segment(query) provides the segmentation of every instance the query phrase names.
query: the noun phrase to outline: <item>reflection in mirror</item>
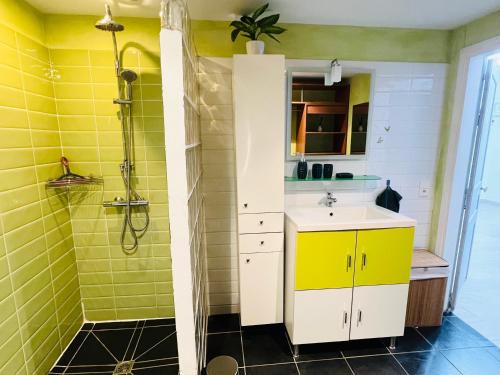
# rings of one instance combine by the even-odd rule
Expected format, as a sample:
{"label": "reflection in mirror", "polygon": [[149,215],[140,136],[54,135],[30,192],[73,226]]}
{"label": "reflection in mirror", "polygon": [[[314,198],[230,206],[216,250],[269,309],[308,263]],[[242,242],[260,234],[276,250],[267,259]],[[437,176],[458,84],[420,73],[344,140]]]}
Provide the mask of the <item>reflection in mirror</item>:
{"label": "reflection in mirror", "polygon": [[319,157],[338,156],[364,155],[366,151],[366,142],[367,138],[371,75],[370,73],[346,73],[340,82],[330,86],[324,86],[324,74],[316,72],[292,72],[291,77],[290,87],[291,112],[289,117],[290,137],[290,156],[306,155]]}

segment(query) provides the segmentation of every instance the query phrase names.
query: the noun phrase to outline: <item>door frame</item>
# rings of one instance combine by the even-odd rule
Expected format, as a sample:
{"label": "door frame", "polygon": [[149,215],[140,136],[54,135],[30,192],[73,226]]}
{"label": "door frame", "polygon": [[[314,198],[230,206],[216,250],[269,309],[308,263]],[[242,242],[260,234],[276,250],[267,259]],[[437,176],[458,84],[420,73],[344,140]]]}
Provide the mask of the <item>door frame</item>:
{"label": "door frame", "polygon": [[[462,211],[468,174],[470,170],[469,160],[471,153],[472,138],[475,121],[477,119],[479,98],[481,93],[480,88],[484,73],[484,58],[500,51],[500,36],[464,48],[460,51],[456,79],[456,86],[453,95],[453,103],[444,171],[442,195],[440,206],[435,250],[436,254],[446,259],[451,266],[450,281],[452,281],[458,266],[458,247],[461,230]],[[449,305],[450,293],[453,282],[448,282],[444,307]],[[476,104],[464,106],[466,102]]]}

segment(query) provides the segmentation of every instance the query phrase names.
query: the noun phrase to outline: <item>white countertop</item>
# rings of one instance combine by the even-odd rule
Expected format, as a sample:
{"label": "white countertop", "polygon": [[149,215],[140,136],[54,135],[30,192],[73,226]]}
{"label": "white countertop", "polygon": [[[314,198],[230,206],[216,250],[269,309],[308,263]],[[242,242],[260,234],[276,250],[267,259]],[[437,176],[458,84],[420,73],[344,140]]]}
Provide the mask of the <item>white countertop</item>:
{"label": "white countertop", "polygon": [[332,207],[320,206],[313,207],[305,206],[291,206],[286,208],[285,212],[287,220],[293,222],[299,232],[316,231],[327,231],[346,230],[369,229],[404,227],[412,227],[416,226],[416,220],[375,205],[363,205],[361,206],[336,206]]}

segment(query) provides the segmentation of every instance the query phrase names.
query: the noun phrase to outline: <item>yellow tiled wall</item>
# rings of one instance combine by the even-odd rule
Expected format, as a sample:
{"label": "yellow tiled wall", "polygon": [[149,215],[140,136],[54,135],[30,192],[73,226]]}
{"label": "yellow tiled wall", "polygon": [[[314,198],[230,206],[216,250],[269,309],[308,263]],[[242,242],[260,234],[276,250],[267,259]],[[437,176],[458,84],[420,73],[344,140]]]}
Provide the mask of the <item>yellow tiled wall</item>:
{"label": "yellow tiled wall", "polygon": [[46,374],[59,355],[73,337],[83,321],[69,209],[67,196],[45,189],[45,183],[48,178],[60,173],[61,144],[54,97],[53,83],[47,76],[49,69],[49,52],[44,44],[45,38],[42,15],[21,1],[1,0],[0,6],[0,247],[0,374]]}
{"label": "yellow tiled wall", "polygon": [[[168,212],[159,57],[159,20],[122,20],[128,29],[117,36],[123,49],[124,66],[135,70],[140,75],[133,88],[137,100],[134,106],[136,175],[134,179],[138,192],[151,202],[151,224],[136,253],[127,255],[120,249],[119,236],[123,215],[119,210],[102,208],[102,201],[125,195],[118,167],[122,158],[120,124],[117,117],[118,106],[111,104],[117,90],[113,67],[110,34],[95,30],[93,25],[97,17],[72,17],[43,15],[20,0],[0,0],[0,328],[2,339],[0,343],[0,374],[46,374],[77,331],[83,320],[125,319],[173,316]],[[104,186],[69,191],[46,189],[46,181],[61,174],[60,158],[63,154],[69,158],[74,172],[104,176]]]}
{"label": "yellow tiled wall", "polygon": [[[117,84],[114,69],[111,34],[93,28],[97,17],[51,16],[46,17],[47,37],[53,69],[55,97],[61,133],[62,151],[69,158],[76,173],[104,176],[104,186],[90,191],[77,191],[70,194],[70,208],[85,317],[90,320],[104,320],[163,317],[174,316],[171,278],[170,243],[168,216],[159,51],[159,19],[141,20],[120,19],[126,30],[117,34],[124,68],[133,69],[139,76],[133,87],[135,102],[133,109],[135,132],[135,186],[140,195],[150,200],[151,224],[137,251],[132,254],[125,254],[120,247],[120,234],[123,218],[122,209],[103,209],[102,201],[125,196],[119,165],[123,159],[121,129],[118,113],[119,107],[112,102],[117,96]],[[141,224],[141,214],[135,220]]]}

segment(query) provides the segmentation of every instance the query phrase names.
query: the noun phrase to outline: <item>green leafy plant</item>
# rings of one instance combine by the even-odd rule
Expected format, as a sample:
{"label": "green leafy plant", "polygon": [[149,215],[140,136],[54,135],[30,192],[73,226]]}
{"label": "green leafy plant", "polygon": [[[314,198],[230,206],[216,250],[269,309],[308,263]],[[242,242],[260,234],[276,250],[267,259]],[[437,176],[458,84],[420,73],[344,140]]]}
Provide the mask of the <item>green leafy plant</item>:
{"label": "green leafy plant", "polygon": [[266,35],[278,42],[280,41],[274,36],[282,33],[287,30],[274,24],[278,22],[280,15],[276,14],[260,18],[264,12],[268,9],[269,3],[268,3],[254,11],[252,15],[246,15],[241,17],[239,21],[234,21],[229,25],[235,29],[231,33],[231,39],[233,43],[241,32],[242,36],[252,40],[258,40],[261,35]]}

